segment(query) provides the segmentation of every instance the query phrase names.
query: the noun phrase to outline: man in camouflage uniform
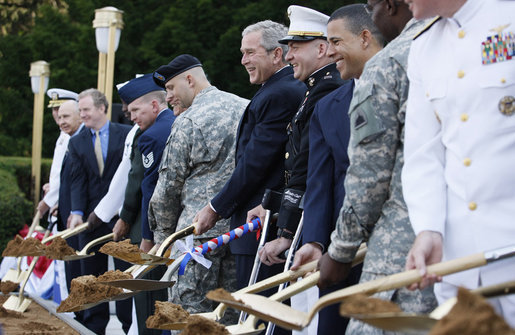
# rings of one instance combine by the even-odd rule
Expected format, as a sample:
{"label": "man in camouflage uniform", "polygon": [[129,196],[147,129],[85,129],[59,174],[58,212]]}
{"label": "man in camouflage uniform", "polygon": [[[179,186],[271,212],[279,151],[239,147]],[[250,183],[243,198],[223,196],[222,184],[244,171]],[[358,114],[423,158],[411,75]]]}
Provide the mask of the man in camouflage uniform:
{"label": "man in camouflage uniform", "polygon": [[[346,277],[351,267],[351,263],[361,243],[368,240],[368,249],[360,282],[365,282],[403,271],[407,254],[415,236],[409,221],[407,209],[403,199],[400,179],[403,162],[403,134],[406,105],[409,84],[406,73],[407,58],[412,38],[423,26],[425,22],[409,21],[408,9],[406,5],[392,0],[387,0],[368,7],[376,24],[386,38],[390,40],[397,35],[381,28],[396,26],[401,34],[367,62],[354,92],[349,111],[351,128],[349,151],[350,164],[345,181],[346,194],[336,227],[332,234],[328,253],[324,254],[319,263],[321,274],[319,283],[322,287]],[[414,292],[402,289],[377,293],[376,297],[397,303],[405,312],[427,313],[437,305],[431,289]],[[346,334],[383,334],[381,330],[351,319]],[[389,15],[388,6],[395,6],[394,16]]]}
{"label": "man in camouflage uniform", "polygon": [[[234,155],[236,132],[239,121],[249,101],[211,86],[198,59],[190,55],[180,55],[168,64],[160,67],[154,73],[155,82],[166,89],[168,101],[174,101],[186,110],[175,119],[161,162],[158,181],[149,205],[149,224],[154,233],[154,240],[158,244],[174,232],[190,226],[196,213],[213,197],[222,189],[234,169],[235,164]],[[171,301],[178,304],[191,313],[207,312],[213,309],[213,302],[205,298],[206,292],[220,287],[233,292],[236,286],[235,261],[228,247],[223,247],[205,255],[213,263],[209,269],[192,261],[187,266],[183,275],[173,279],[177,282],[171,289]],[[229,220],[220,220],[210,231],[194,237],[194,247],[229,230]],[[174,248],[171,256],[178,256],[183,252]],[[227,322],[236,322],[236,313],[228,313],[232,318]]]}

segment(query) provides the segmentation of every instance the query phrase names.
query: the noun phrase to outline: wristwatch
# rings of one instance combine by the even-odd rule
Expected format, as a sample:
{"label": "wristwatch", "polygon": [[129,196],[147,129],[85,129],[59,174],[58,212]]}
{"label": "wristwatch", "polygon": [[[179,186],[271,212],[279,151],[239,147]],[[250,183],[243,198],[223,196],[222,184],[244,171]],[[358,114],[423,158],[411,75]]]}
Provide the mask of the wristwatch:
{"label": "wristwatch", "polygon": [[278,228],[277,234],[277,238],[279,238],[283,237],[287,239],[293,240],[294,236],[294,234],[288,231],[284,228]]}

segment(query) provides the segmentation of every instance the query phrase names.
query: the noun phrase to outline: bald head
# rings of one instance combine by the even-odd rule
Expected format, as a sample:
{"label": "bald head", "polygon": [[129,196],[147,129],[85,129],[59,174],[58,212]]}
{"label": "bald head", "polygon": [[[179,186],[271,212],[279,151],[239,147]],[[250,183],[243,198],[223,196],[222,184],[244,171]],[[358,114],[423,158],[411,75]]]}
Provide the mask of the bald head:
{"label": "bald head", "polygon": [[75,100],[70,100],[65,102],[59,107],[58,114],[58,123],[61,130],[71,136],[75,133],[81,124],[81,120],[78,109],[78,104]]}
{"label": "bald head", "polygon": [[199,92],[208,87],[211,86],[202,67],[195,67],[177,75],[166,82],[165,87],[167,95],[166,98],[167,102],[172,105],[177,105],[185,109],[190,107],[195,97]]}

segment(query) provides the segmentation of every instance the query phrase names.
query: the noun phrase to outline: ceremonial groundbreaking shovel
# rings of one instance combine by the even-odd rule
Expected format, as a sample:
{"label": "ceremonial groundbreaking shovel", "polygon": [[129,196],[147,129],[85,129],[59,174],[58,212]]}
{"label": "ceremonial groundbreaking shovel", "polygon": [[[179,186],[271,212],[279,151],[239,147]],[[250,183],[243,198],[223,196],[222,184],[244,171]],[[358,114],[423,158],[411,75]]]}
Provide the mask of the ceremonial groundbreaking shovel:
{"label": "ceremonial groundbreaking shovel", "polygon": [[[429,314],[425,315],[411,313],[401,312],[358,314],[341,313],[342,316],[350,317],[354,318],[378,328],[389,331],[413,334],[426,334],[441,319],[448,314],[457,302],[457,298],[453,297],[442,304],[435,309]],[[486,298],[515,293],[515,281],[512,281],[504,283],[480,288],[470,291],[476,294],[479,294]]]}
{"label": "ceremonial groundbreaking shovel", "polygon": [[172,260],[166,257],[163,257],[165,250],[173,243],[179,239],[183,238],[194,233],[194,224],[171,235],[166,239],[163,242],[158,250],[155,255],[150,253],[140,252],[133,252],[125,253],[120,251],[110,254],[112,256],[133,264],[144,265],[154,265],[169,264]]}
{"label": "ceremonial groundbreaking shovel", "polygon": [[[212,239],[193,249],[190,253],[186,253],[174,260],[160,280],[133,279],[121,280],[116,280],[104,283],[109,285],[132,290],[139,290],[144,291],[160,289],[171,286],[172,282],[166,280],[171,274],[179,269],[184,258],[188,257],[188,258],[195,254],[202,255],[217,248],[229,243],[229,242],[242,236],[247,233],[261,229],[261,220],[257,219],[251,221],[220,236]],[[164,251],[163,244],[157,253]],[[135,274],[135,278],[140,277],[139,273]],[[138,270],[142,271],[145,267],[144,265]],[[171,259],[167,259],[168,261],[172,261]]]}
{"label": "ceremonial groundbreaking shovel", "polygon": [[77,250],[75,255],[70,255],[62,257],[61,261],[62,260],[67,261],[77,260],[86,258],[94,256],[95,254],[94,252],[88,253],[90,249],[96,245],[103,243],[112,239],[114,235],[114,233],[110,233],[105,235],[91,241],[87,244],[86,244],[82,250],[78,251]]}
{"label": "ceremonial groundbreaking shovel", "polygon": [[[32,261],[28,269],[24,271],[20,274],[21,282],[20,290],[18,296],[12,295],[3,303],[3,308],[21,313],[23,313],[31,303],[31,299],[25,298],[24,294],[24,290],[30,276],[34,269],[39,258],[39,256],[35,256],[37,257],[33,257]],[[47,239],[52,229],[56,222],[52,222],[54,223],[49,223],[44,236],[41,242],[43,244],[47,243]]]}
{"label": "ceremonial groundbreaking shovel", "polygon": [[[26,276],[22,273],[28,270],[25,270],[22,272],[21,267],[21,262],[23,258],[24,257],[20,256],[18,257],[17,258],[17,268],[15,269],[9,269],[7,273],[4,276],[1,281],[4,283],[8,282],[17,283],[21,283],[23,279]],[[29,237],[31,236],[39,222],[40,217],[39,215],[39,211],[36,211],[36,213],[34,217],[28,232],[26,236]]]}
{"label": "ceremonial groundbreaking shovel", "polygon": [[85,223],[78,225],[74,228],[70,229],[66,229],[50,236],[47,238],[46,242],[49,242],[58,237],[60,237],[64,239],[74,236],[86,230],[88,226],[88,222],[85,222]]}
{"label": "ceremonial groundbreaking shovel", "polygon": [[[347,297],[353,294],[361,293],[368,294],[400,288],[420,281],[422,277],[417,269],[414,269],[346,288],[333,292],[320,298],[311,310],[307,313],[296,310],[288,306],[258,295],[246,294],[233,294],[234,300],[212,299],[225,303],[231,307],[256,315],[264,320],[272,322],[282,327],[289,329],[301,330],[308,325],[319,310],[329,305],[343,301]],[[498,260],[510,257],[515,256],[515,246],[510,246],[492,251],[481,253],[427,266],[427,273],[435,274],[441,276],[450,274],[485,265]]]}

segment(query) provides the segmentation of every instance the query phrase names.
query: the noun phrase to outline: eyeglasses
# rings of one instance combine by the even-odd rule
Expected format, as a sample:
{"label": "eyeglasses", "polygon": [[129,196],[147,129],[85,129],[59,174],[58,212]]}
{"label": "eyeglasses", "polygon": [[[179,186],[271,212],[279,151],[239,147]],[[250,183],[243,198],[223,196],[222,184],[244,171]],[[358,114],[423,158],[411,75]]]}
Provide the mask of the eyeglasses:
{"label": "eyeglasses", "polygon": [[369,15],[370,14],[372,13],[375,6],[383,1],[384,0],[381,0],[377,1],[373,4],[372,5],[368,3],[364,5],[365,9]]}

